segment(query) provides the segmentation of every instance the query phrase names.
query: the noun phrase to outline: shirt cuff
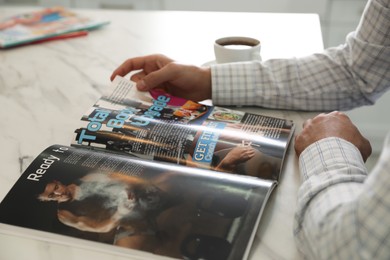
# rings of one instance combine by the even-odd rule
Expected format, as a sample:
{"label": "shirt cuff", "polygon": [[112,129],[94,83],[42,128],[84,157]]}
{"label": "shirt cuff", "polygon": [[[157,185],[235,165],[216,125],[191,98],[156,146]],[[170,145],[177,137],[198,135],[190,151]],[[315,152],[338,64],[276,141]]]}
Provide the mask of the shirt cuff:
{"label": "shirt cuff", "polygon": [[[304,150],[300,156],[299,161],[301,174],[304,181],[315,175],[319,175],[328,172],[341,172],[345,175],[367,175],[367,171],[361,154],[357,147],[351,143],[341,138],[333,137],[322,139],[312,144]],[[327,177],[332,178],[332,175]]]}

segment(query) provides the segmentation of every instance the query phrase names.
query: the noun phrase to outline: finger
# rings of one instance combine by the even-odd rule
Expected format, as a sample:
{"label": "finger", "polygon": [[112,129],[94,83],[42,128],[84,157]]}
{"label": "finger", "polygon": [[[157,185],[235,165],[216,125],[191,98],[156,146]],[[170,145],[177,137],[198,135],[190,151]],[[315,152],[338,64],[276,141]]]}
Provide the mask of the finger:
{"label": "finger", "polygon": [[302,127],[304,128],[308,126],[307,125],[311,124],[312,120],[313,119],[308,119],[303,123]]}
{"label": "finger", "polygon": [[334,111],[334,115],[340,118],[347,119],[349,121],[351,121],[347,114],[343,113],[344,112]]}
{"label": "finger", "polygon": [[251,158],[256,154],[251,151],[247,150],[248,151],[244,151],[242,154],[242,157],[245,158]]}
{"label": "finger", "polygon": [[294,149],[296,153],[297,156],[299,157],[303,149],[302,150],[302,145],[301,138],[302,138],[301,134],[297,135],[295,138]]}
{"label": "finger", "polygon": [[131,72],[131,71],[144,69],[148,65],[152,65],[157,63],[157,67],[161,63],[160,60],[164,58],[167,62],[171,60],[170,59],[162,55],[157,54],[153,54],[153,55],[142,56],[129,59],[124,62],[112,73],[111,77],[112,81],[114,79],[116,75],[124,76]]}
{"label": "finger", "polygon": [[337,111],[333,111],[329,113],[328,114],[328,115],[332,115],[339,116],[346,115],[344,113],[336,110]]}
{"label": "finger", "polygon": [[143,79],[146,75],[147,74],[143,71],[140,71],[140,72],[133,74],[130,79],[135,82],[137,82]]}
{"label": "finger", "polygon": [[304,122],[302,126],[304,127],[302,128],[305,128],[314,122],[318,122],[318,120],[323,120],[324,117],[328,116],[328,114],[322,113],[321,113],[317,115],[312,118],[308,119]]}
{"label": "finger", "polygon": [[147,58],[147,56],[142,56],[144,57],[139,57],[128,59],[124,62],[116,69],[115,69],[110,78],[112,81],[117,75],[121,76],[124,76],[128,74],[130,72],[134,70],[138,70],[143,68],[145,65],[145,61]]}
{"label": "finger", "polygon": [[256,153],[256,151],[254,148],[250,153],[250,158],[254,157]]}
{"label": "finger", "polygon": [[144,91],[153,89],[154,88],[162,85],[167,82],[172,81],[175,79],[178,73],[177,66],[175,63],[170,63],[165,66],[159,70],[154,71],[150,73],[143,78],[143,80],[139,81],[137,85],[137,88]]}
{"label": "finger", "polygon": [[364,162],[366,162],[368,158],[369,158],[372,153],[372,147],[369,141],[365,138],[364,139],[364,143],[363,147],[365,148],[359,150],[363,150],[361,152]]}

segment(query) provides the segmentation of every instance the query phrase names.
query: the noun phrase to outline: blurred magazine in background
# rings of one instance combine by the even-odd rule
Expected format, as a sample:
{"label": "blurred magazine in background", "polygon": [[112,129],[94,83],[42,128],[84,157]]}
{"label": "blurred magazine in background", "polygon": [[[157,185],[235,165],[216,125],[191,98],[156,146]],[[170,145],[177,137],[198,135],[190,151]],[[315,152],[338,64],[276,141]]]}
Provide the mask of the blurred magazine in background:
{"label": "blurred magazine in background", "polygon": [[0,21],[0,48],[8,48],[33,43],[41,42],[47,40],[53,40],[87,35],[87,31],[96,29],[109,23],[109,21],[103,20],[95,20],[75,13],[63,7],[53,7],[35,11],[16,15]]}

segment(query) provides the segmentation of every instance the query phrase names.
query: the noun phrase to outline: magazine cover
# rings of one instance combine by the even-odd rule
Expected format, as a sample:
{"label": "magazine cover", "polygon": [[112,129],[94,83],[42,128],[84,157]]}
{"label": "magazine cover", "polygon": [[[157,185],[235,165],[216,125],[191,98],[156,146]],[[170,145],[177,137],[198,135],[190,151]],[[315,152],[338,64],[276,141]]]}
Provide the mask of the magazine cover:
{"label": "magazine cover", "polygon": [[157,89],[150,92],[138,92],[135,83],[121,77],[117,77],[108,92],[87,111],[81,119],[80,128],[76,129],[72,146],[87,146],[126,154],[136,157],[151,160],[160,161],[212,170],[252,176],[265,179],[278,180],[285,153],[294,130],[294,123],[290,120],[268,117],[215,106],[209,106],[175,97]]}
{"label": "magazine cover", "polygon": [[272,189],[276,182],[261,180],[257,178],[215,172],[152,161],[147,161],[120,155],[66,146],[55,145],[48,148],[38,156],[23,174],[0,204],[0,230],[23,234],[30,232],[35,238],[80,246],[86,241],[87,245],[95,249],[131,254],[133,249],[143,251],[155,256],[148,255],[147,259],[159,255],[183,259],[246,259],[265,204]]}
{"label": "magazine cover", "polygon": [[95,29],[109,23],[108,21],[96,21],[87,17],[83,17],[63,7],[53,7],[37,11],[17,15],[0,21],[0,47],[5,48],[41,41],[45,39],[55,39],[62,35],[65,37],[73,37],[75,32]]}

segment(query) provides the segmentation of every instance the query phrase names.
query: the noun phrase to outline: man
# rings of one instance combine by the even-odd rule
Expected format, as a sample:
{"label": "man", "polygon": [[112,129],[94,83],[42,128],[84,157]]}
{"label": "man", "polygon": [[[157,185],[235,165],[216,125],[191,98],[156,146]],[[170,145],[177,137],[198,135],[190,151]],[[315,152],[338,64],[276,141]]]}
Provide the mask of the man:
{"label": "man", "polygon": [[[58,201],[58,207],[57,215],[59,220],[66,225],[85,231],[102,233],[111,231],[115,228],[121,228],[133,232],[155,232],[154,219],[160,212],[172,205],[168,199],[166,193],[154,185],[139,178],[119,174],[91,173],[69,185],[65,185],[58,181],[49,182],[42,193],[37,197],[42,201]],[[139,228],[145,229],[140,231]]]}
{"label": "man", "polygon": [[[369,0],[360,22],[355,32],[349,34],[345,45],[328,49],[322,53],[311,55],[303,58],[224,64],[201,68],[177,63],[165,56],[155,55],[130,59],[124,62],[112,75],[125,75],[132,71],[141,70],[131,77],[141,91],[157,87],[161,87],[173,94],[196,101],[212,98],[214,105],[255,105],[272,108],[324,111],[343,110],[372,103],[390,88],[390,0]],[[303,182],[298,197],[298,205],[294,233],[300,250],[310,259],[390,259],[390,160],[390,137],[384,142],[384,149],[377,165],[371,173],[367,173],[364,162],[371,153],[370,144],[344,114],[339,112],[333,112],[329,114],[321,114],[305,123],[303,131],[296,137],[295,149],[299,158]]]}

